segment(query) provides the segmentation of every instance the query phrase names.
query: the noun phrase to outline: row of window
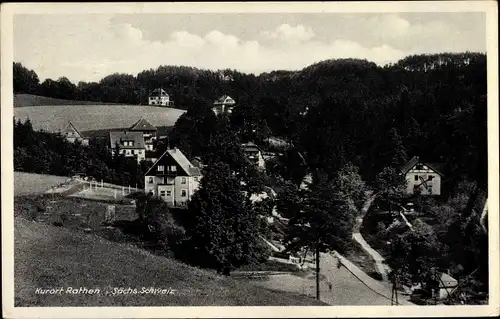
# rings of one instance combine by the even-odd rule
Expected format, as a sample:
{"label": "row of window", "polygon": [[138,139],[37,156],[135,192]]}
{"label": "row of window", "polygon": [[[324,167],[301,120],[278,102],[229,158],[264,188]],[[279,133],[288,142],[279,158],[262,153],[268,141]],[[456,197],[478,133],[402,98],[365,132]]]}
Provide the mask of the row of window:
{"label": "row of window", "polygon": [[[168,196],[172,196],[172,190],[161,190],[160,192],[160,196],[163,197]],[[186,197],[187,195],[187,191],[186,189],[182,189],[181,192],[181,197]]]}
{"label": "row of window", "polygon": [[[187,181],[186,177],[182,177],[181,180],[181,184],[186,184],[187,182]],[[149,184],[154,183],[154,177],[149,177],[149,181],[147,182],[151,183]]]}
{"label": "row of window", "polygon": [[[176,172],[177,170],[175,165],[171,165],[173,166],[167,166],[167,169],[171,172]],[[162,165],[158,165],[157,169],[159,173],[160,172],[164,172],[165,171],[165,167]]]}
{"label": "row of window", "polygon": [[143,151],[139,150],[125,150],[125,154],[128,155],[138,155],[142,154]]}
{"label": "row of window", "polygon": [[134,141],[123,141],[123,146],[132,146],[134,145]]}
{"label": "row of window", "polygon": [[[421,176],[424,180],[426,180],[425,176],[423,176],[415,175],[414,178],[415,181],[419,181],[420,179]],[[433,180],[435,176],[431,176],[433,175],[427,177],[427,181],[431,181]]]}

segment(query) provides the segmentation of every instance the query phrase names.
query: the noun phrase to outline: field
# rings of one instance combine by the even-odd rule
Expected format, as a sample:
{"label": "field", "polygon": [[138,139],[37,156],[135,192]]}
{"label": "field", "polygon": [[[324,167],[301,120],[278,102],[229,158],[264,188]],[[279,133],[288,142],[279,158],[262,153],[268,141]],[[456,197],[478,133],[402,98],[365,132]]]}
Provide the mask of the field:
{"label": "field", "polygon": [[68,179],[68,177],[61,176],[45,175],[30,173],[18,172],[14,172],[14,194],[15,196],[27,194],[39,194],[44,193],[49,190],[52,186],[56,186],[60,184],[65,183]]}
{"label": "field", "polygon": [[80,131],[99,130],[113,128],[128,128],[142,117],[155,126],[173,126],[177,120],[185,111],[178,109],[137,105],[52,105],[48,106],[38,106],[20,107],[14,108],[14,117],[23,121],[29,117],[35,130],[43,130],[51,132],[56,132],[65,127],[70,120]]}
{"label": "field", "polygon": [[[15,222],[15,307],[30,306],[204,306],[325,305],[311,298],[291,293],[274,291],[248,283],[218,276],[213,272],[197,269],[167,258],[156,256],[129,245],[111,242],[91,234],[32,222],[16,217]],[[113,294],[113,287],[121,287],[142,290],[141,288],[174,289],[171,294]],[[100,288],[100,294],[77,294],[65,293],[68,287]],[[35,288],[58,288],[63,287],[64,291],[60,294],[35,294]]]}
{"label": "field", "polygon": [[14,108],[21,107],[37,106],[54,105],[90,105],[103,104],[99,102],[84,101],[80,101],[61,99],[36,95],[28,94],[14,94]]}

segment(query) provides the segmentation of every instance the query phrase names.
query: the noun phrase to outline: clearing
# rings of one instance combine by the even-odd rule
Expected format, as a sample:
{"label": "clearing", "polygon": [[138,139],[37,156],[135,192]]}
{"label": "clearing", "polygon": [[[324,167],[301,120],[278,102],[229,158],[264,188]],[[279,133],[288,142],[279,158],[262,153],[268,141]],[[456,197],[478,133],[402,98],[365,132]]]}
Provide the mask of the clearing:
{"label": "clearing", "polygon": [[173,126],[177,120],[186,111],[178,109],[163,107],[155,107],[144,105],[53,105],[49,106],[35,106],[14,108],[14,117],[24,122],[29,117],[35,130],[44,130],[50,132],[57,132],[67,126],[70,120],[80,132],[84,131],[117,128],[128,128],[142,117],[155,126]]}
{"label": "clearing", "polygon": [[[218,276],[212,272],[198,269],[164,257],[156,256],[134,246],[111,242],[94,235],[58,227],[28,221],[22,218],[15,218],[15,307],[38,306],[256,306],[315,305],[325,305],[311,298],[287,292],[278,292],[248,283]],[[114,287],[132,288],[140,291],[144,288],[174,289],[172,294],[112,294]],[[74,294],[66,293],[67,287],[92,289],[99,288],[100,294]],[[36,294],[36,288],[61,288],[65,291],[59,294]]]}

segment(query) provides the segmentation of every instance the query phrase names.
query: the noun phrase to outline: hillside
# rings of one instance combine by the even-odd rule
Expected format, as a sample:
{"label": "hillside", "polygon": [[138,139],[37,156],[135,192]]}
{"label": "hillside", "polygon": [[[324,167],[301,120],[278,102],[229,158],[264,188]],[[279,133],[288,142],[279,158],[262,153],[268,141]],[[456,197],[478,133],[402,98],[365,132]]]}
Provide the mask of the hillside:
{"label": "hillside", "polygon": [[99,102],[85,101],[81,101],[62,99],[36,95],[30,94],[14,94],[14,107],[16,108],[20,107],[39,106],[62,105],[96,105],[103,104]]}
{"label": "hillside", "polygon": [[129,127],[142,117],[155,126],[173,126],[177,120],[185,111],[172,108],[166,108],[135,105],[55,105],[48,107],[29,106],[14,108],[14,117],[23,121],[29,117],[35,130],[45,130],[51,132],[56,132],[65,127],[70,120],[80,131],[99,130],[113,128],[125,128]]}
{"label": "hillside", "polygon": [[[130,246],[110,242],[95,236],[31,222],[21,218],[15,218],[15,306],[194,306],[270,306],[293,305],[325,305],[310,298],[283,292],[276,292],[247,283],[220,277],[210,272],[191,267],[172,260],[152,255],[141,250]],[[79,294],[35,294],[35,287],[45,288],[72,287],[100,288],[101,295]],[[105,291],[112,292],[112,287],[135,288],[141,290],[143,286],[149,288],[176,289],[172,294],[138,294],[104,295]]]}

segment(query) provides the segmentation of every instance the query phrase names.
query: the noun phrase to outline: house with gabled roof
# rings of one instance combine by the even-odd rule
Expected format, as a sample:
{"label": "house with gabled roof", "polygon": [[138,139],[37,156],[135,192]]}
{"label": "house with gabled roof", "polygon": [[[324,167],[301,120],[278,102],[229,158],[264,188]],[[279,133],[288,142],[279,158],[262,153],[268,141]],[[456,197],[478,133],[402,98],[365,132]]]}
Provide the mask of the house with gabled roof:
{"label": "house with gabled roof", "polygon": [[64,129],[60,130],[60,134],[69,142],[72,143],[76,143],[74,142],[79,141],[82,145],[87,146],[89,145],[89,138],[83,135],[76,127],[73,123],[69,122],[67,126]]}
{"label": "house with gabled roof", "polygon": [[157,88],[150,92],[148,102],[149,105],[162,106],[171,106],[173,103],[170,98],[166,91],[161,88]]}
{"label": "house with gabled roof", "polygon": [[194,193],[198,188],[202,177],[201,170],[190,162],[182,152],[177,148],[173,148],[165,151],[145,174],[145,192],[157,196],[166,202],[169,207],[187,208],[187,204],[192,197]]}
{"label": "house with gabled roof", "polygon": [[231,113],[233,108],[234,107],[236,103],[234,99],[227,95],[223,95],[223,96],[216,100],[213,105],[212,109],[215,114],[217,115],[223,113]]}
{"label": "house with gabled roof", "polygon": [[129,129],[129,131],[134,132],[140,132],[143,134],[144,138],[145,147],[147,151],[154,151],[154,142],[156,138],[157,128],[154,126],[149,122],[143,118],[142,118],[135,122]]}
{"label": "house with gabled roof", "polygon": [[443,173],[444,167],[442,163],[433,163],[421,161],[418,156],[415,156],[407,162],[401,169],[401,173],[404,174],[407,184],[407,194],[430,195],[441,195],[442,190],[441,188],[444,175]]}
{"label": "house with gabled roof", "polygon": [[120,131],[109,131],[109,147],[113,156],[114,156],[118,147],[119,154],[122,154],[126,157],[135,157],[138,162],[145,160],[145,154],[146,150],[145,146],[144,137],[142,132]]}
{"label": "house with gabled roof", "polygon": [[261,169],[265,169],[265,163],[263,155],[263,151],[261,150],[259,146],[252,142],[248,142],[241,145],[244,154],[250,162],[258,168]]}

